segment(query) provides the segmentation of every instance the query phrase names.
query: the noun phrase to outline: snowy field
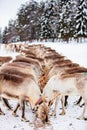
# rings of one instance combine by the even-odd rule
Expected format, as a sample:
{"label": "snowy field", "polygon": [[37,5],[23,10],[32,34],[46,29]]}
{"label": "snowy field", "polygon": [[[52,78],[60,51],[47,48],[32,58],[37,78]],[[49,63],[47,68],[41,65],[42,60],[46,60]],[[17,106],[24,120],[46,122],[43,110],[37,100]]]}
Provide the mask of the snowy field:
{"label": "snowy field", "polygon": [[[66,115],[62,116],[60,114],[61,110],[61,106],[60,102],[57,111],[57,115],[56,117],[50,116],[49,118],[49,122],[46,124],[41,123],[39,119],[35,120],[35,116],[32,112],[29,106],[26,107],[26,116],[29,121],[30,122],[22,122],[20,117],[21,117],[21,110],[18,111],[18,115],[20,115],[17,117],[12,116],[12,111],[8,111],[0,101],[0,106],[5,113],[5,115],[0,115],[0,130],[87,130],[87,121],[82,120],[78,120],[77,118],[81,113],[83,109],[84,108],[78,107],[80,106],[75,105],[75,103],[78,99],[79,97],[75,96],[77,97],[69,97],[68,101],[68,105],[66,109]],[[67,44],[57,43],[52,43],[48,42],[50,43],[41,43],[44,44],[47,46],[49,46],[54,49],[59,53],[60,53],[65,56],[71,60],[76,63],[78,63],[82,66],[87,67],[87,43],[76,44],[74,43]],[[4,48],[0,48],[0,55],[10,55],[14,58],[17,53],[7,52],[6,52]],[[13,106],[13,110],[16,105],[16,100],[15,102],[11,101],[8,102]],[[40,44],[38,43],[33,43],[36,44]],[[87,117],[87,112],[86,115]]]}

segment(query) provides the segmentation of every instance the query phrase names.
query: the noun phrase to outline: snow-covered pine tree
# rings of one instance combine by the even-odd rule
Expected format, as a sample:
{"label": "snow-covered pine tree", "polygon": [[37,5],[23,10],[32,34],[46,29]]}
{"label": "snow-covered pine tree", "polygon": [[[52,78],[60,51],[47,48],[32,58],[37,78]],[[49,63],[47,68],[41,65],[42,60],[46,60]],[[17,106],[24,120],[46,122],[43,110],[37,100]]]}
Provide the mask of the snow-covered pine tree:
{"label": "snow-covered pine tree", "polygon": [[26,12],[27,14],[26,6],[28,5],[25,4],[21,6],[17,14],[17,18],[18,24],[17,29],[18,27],[18,34],[20,37],[20,41],[26,41],[26,36],[27,38],[26,32],[27,32],[25,28],[26,24],[27,26],[28,20],[27,22],[27,17],[25,16],[27,16]]}
{"label": "snow-covered pine tree", "polygon": [[76,16],[76,29],[75,36],[78,40],[79,43],[79,38],[81,41],[81,39],[86,37],[87,39],[87,7],[86,0],[79,0],[78,9]]}
{"label": "snow-covered pine tree", "polygon": [[63,25],[63,12],[64,14],[62,7],[63,9],[63,3],[65,3],[61,0],[57,0],[57,22],[58,20],[57,25],[57,37],[58,39],[62,39]]}
{"label": "snow-covered pine tree", "polygon": [[41,17],[41,35],[40,33],[41,38],[40,36],[41,39],[45,39],[45,41],[48,39],[52,39],[54,42],[54,40],[56,37],[56,30],[55,32],[56,28],[56,25],[55,20],[56,16],[55,5],[56,5],[55,0],[49,0],[51,1],[46,1],[45,6],[44,12],[43,13]]}
{"label": "snow-covered pine tree", "polygon": [[59,17],[58,32],[58,38],[62,39],[68,42],[69,39],[73,37],[73,27],[74,23],[73,25],[74,20],[73,13],[73,9],[74,3],[73,5],[72,0],[64,1],[60,0],[59,3]]}
{"label": "snow-covered pine tree", "polygon": [[24,5],[22,6],[21,7],[17,15],[18,15],[19,30],[19,34],[21,39],[19,40],[23,41],[27,41],[30,40],[28,41],[32,40],[31,41],[37,38],[38,23],[38,7],[39,9],[38,5],[39,6],[37,2],[34,0],[32,0],[28,2]]}
{"label": "snow-covered pine tree", "polygon": [[2,43],[2,32],[0,27],[0,43]]}
{"label": "snow-covered pine tree", "polygon": [[76,19],[75,18],[77,10],[78,1],[74,0],[69,1],[71,2],[70,7],[71,11],[71,15],[69,16],[71,16],[70,29],[70,39],[74,38],[74,37],[76,26],[75,27]]}
{"label": "snow-covered pine tree", "polygon": [[6,26],[3,32],[3,40],[2,38],[3,42],[3,43],[7,44],[9,40],[8,31],[8,30],[7,26]]}
{"label": "snow-covered pine tree", "polygon": [[17,25],[17,21],[15,20],[11,20],[13,19],[9,20],[8,27],[8,38],[9,42],[16,42],[21,39],[18,38],[17,27],[16,29]]}

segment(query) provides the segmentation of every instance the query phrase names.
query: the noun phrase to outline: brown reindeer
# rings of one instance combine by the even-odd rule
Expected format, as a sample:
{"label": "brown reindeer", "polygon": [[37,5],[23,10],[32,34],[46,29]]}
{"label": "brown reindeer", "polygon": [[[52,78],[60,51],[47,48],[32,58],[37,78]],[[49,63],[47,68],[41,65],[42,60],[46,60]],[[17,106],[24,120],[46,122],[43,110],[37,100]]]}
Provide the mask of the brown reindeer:
{"label": "brown reindeer", "polygon": [[[12,59],[12,57],[10,56],[0,56],[0,66],[1,66],[5,63],[7,63],[11,61]],[[2,100],[4,104],[7,108],[7,109],[12,110],[12,108],[9,104],[8,100],[4,98],[0,99]],[[0,113],[4,114],[3,113],[2,110]]]}
{"label": "brown reindeer", "polygon": [[[15,115],[18,108],[20,106],[22,110],[22,114],[21,118],[22,120],[26,120],[25,115],[25,101],[29,101],[33,109],[35,107],[37,102],[39,101],[41,97],[41,93],[39,87],[35,81],[33,75],[29,74],[26,74],[15,69],[15,71],[13,70],[14,71],[5,70],[4,72],[4,68],[2,72],[0,69],[0,96],[5,98],[8,99],[13,99],[11,100],[18,99],[19,101],[19,102],[18,106],[16,110],[14,110],[13,114]],[[40,106],[39,104],[39,107],[37,111],[37,114],[39,110],[39,114],[38,116],[43,122],[47,121],[48,115],[46,112],[47,111],[47,107],[42,108],[43,106],[43,100]],[[43,113],[43,109],[45,110],[44,115]],[[46,106],[46,104],[44,101],[44,106]],[[44,117],[45,115],[45,119]],[[41,116],[42,115],[44,116]]]}
{"label": "brown reindeer", "polygon": [[[47,100],[48,102],[53,100],[54,99],[54,95],[53,94],[55,90],[58,95],[55,99],[57,99],[57,100],[56,104],[57,103],[54,110],[54,114],[56,114],[56,110],[58,102],[59,96],[72,95],[77,95],[82,96],[83,100],[84,100],[85,104],[83,111],[80,117],[79,118],[79,119],[83,119],[86,117],[84,117],[87,106],[87,93],[86,95],[87,87],[87,75],[86,75],[83,73],[78,73],[76,72],[75,74],[75,72],[71,74],[70,74],[65,71],[63,71],[61,75],[55,75],[51,78],[50,79],[46,85],[43,91],[44,96],[48,97],[47,98]],[[65,114],[64,104],[63,107],[64,112]]]}

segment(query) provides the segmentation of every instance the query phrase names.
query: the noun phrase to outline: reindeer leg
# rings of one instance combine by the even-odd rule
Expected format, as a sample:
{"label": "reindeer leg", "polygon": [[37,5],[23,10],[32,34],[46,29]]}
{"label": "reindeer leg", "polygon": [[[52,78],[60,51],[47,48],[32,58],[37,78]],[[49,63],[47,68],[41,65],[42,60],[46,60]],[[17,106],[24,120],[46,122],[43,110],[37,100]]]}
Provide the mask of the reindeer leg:
{"label": "reindeer leg", "polygon": [[84,115],[86,111],[87,105],[87,103],[85,103],[83,111],[81,115],[78,119],[83,120],[81,119],[85,119]]}
{"label": "reindeer leg", "polygon": [[59,114],[64,115],[65,115],[65,96],[62,96],[61,100],[62,106],[62,112]]}
{"label": "reindeer leg", "polygon": [[84,103],[79,106],[82,107],[83,107],[85,103]]}
{"label": "reindeer leg", "polygon": [[58,104],[59,98],[58,96],[56,99],[54,110],[52,114],[52,115],[56,116],[56,112]]}
{"label": "reindeer leg", "polygon": [[67,101],[68,97],[69,96],[65,96],[65,97],[64,101],[65,99],[64,106],[66,107],[68,103]]}
{"label": "reindeer leg", "polygon": [[17,116],[16,113],[18,109],[20,106],[20,104],[18,103],[15,109],[12,114],[12,115]]}
{"label": "reindeer leg", "polygon": [[1,109],[0,107],[0,115],[5,115],[5,114]]}
{"label": "reindeer leg", "polygon": [[21,121],[27,121],[25,115],[25,100],[21,100],[21,106],[20,104],[22,112]]}
{"label": "reindeer leg", "polygon": [[8,110],[12,110],[12,108],[9,104],[8,100],[4,98],[2,98],[3,101],[5,105],[8,109]]}
{"label": "reindeer leg", "polygon": [[76,103],[74,104],[76,105],[80,105],[80,103],[82,99],[81,95],[80,97]]}

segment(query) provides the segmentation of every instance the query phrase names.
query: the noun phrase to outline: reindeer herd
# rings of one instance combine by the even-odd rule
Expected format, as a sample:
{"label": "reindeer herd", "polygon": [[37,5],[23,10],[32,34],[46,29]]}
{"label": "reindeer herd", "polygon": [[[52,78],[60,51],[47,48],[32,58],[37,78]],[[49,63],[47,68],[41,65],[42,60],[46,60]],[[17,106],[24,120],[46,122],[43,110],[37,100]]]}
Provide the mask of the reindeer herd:
{"label": "reindeer herd", "polygon": [[[79,119],[85,119],[85,114],[87,106],[87,68],[83,67],[76,63],[73,63],[72,61],[61,55],[53,49],[49,47],[47,47],[41,44],[36,45],[20,44],[8,44],[4,47],[8,50],[19,52],[19,53],[14,60],[11,56],[5,57],[0,56],[0,96],[1,98],[4,102],[7,107],[12,110],[12,109],[8,101],[8,99],[14,100],[18,101],[17,105],[13,111],[12,115],[16,116],[18,108],[21,108],[22,113],[21,118],[22,121],[26,121],[25,110],[26,103],[29,102],[30,105],[32,110],[36,115],[36,117],[40,118],[43,123],[47,122],[49,119],[49,112],[53,103],[55,102],[54,112],[51,114],[56,115],[56,111],[58,106],[58,102],[60,98],[61,99],[62,109],[62,113],[60,114],[64,115],[65,113],[65,105],[67,101],[68,96],[73,95],[77,96],[77,95],[84,100],[84,106],[83,111]],[[0,107],[0,114],[4,114],[4,113]]]}

